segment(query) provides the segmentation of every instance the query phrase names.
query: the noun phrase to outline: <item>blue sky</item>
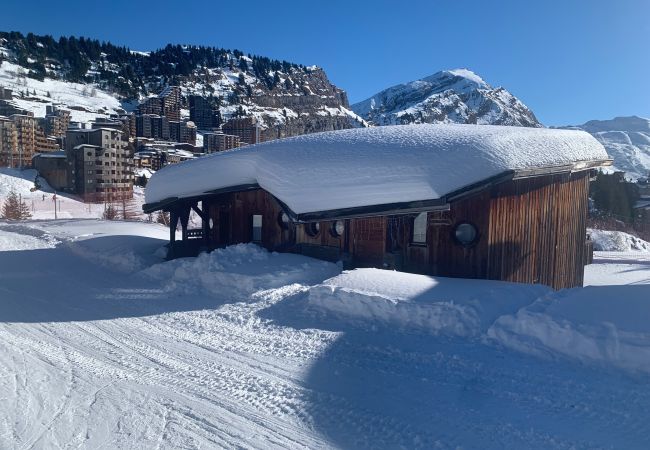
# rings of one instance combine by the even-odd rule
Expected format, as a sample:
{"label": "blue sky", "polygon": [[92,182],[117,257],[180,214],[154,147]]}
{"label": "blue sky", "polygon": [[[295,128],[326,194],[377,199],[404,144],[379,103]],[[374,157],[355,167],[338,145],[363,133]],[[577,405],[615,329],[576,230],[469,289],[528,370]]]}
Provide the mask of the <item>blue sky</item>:
{"label": "blue sky", "polygon": [[55,35],[81,35],[114,42],[138,50],[156,49],[169,42],[219,46],[325,68],[332,82],[348,92],[350,103],[362,100],[391,85],[420,78],[444,69],[466,67],[476,72],[492,85],[505,87],[527,104],[546,125],[578,124],[591,119],[603,119],[621,115],[650,116],[650,0],[548,0],[382,1],[309,0],[226,2],[212,0],[190,1],[122,1],[100,2],[71,0],[51,1],[2,0],[0,8],[0,29]]}

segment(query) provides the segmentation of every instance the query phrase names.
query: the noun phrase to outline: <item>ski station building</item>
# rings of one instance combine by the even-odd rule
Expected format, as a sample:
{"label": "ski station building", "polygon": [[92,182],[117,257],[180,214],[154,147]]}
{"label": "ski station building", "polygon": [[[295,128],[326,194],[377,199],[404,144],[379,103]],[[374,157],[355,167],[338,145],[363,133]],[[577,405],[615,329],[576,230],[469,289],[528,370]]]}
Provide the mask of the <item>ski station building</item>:
{"label": "ski station building", "polygon": [[[583,271],[591,251],[586,236],[589,180],[596,168],[612,163],[603,146],[589,134],[581,131],[478,125],[427,124],[377,127],[326,132],[273,141],[224,152],[163,168],[151,177],[146,190],[145,212],[168,211],[171,220],[169,257],[190,256],[202,251],[239,243],[254,242],[272,251],[297,253],[333,261],[342,261],[345,267],[375,267],[442,276],[501,280],[548,285],[558,289],[583,285]],[[202,218],[201,229],[188,229],[192,209]],[[182,239],[176,240],[176,229],[180,221]]]}

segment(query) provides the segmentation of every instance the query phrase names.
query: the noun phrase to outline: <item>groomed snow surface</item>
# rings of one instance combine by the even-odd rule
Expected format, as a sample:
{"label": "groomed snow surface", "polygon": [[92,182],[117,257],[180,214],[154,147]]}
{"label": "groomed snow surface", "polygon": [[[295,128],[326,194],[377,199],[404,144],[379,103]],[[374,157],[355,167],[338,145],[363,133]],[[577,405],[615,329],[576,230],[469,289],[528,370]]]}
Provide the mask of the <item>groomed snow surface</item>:
{"label": "groomed snow surface", "polygon": [[589,134],[581,131],[534,128],[448,124],[421,124],[354,129],[317,133],[263,143],[165,167],[151,177],[146,190],[146,203],[153,203],[173,197],[192,197],[212,190],[256,183],[279,199],[297,214],[363,206],[438,199],[456,190],[511,170],[570,164],[581,162],[608,159],[604,147]]}
{"label": "groomed snow surface", "polygon": [[595,264],[587,267],[585,288],[554,292],[544,287],[500,282],[437,278],[372,269],[343,272],[337,265],[296,255],[269,253],[251,244],[233,246],[196,257],[163,262],[166,229],[156,224],[71,220],[0,223],[0,448],[500,448],[649,448],[650,440],[650,257],[644,252],[597,252]]}

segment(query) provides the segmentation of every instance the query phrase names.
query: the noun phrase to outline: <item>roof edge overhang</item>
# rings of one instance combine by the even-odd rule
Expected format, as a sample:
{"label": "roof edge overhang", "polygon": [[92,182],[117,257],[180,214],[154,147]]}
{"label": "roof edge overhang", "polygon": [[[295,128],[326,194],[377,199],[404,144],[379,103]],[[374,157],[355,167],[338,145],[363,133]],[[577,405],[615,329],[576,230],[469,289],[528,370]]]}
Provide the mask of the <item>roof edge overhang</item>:
{"label": "roof edge overhang", "polygon": [[550,166],[545,166],[515,170],[514,179],[529,178],[533,177],[565,173],[570,173],[584,171],[612,165],[613,161],[612,159],[601,159],[603,160],[579,161],[570,164]]}
{"label": "roof edge overhang", "polygon": [[[514,170],[508,170],[479,182],[468,185],[447,194],[437,199],[360,206],[295,214],[285,203],[273,196],[291,219],[296,222],[312,222],[320,220],[346,219],[362,217],[415,213],[436,210],[448,210],[451,203],[473,195],[491,186],[510,180],[536,177],[557,174],[579,172],[613,164],[611,159],[590,161],[579,161],[572,164],[531,168]],[[188,206],[198,201],[224,194],[248,191],[262,188],[258,183],[251,183],[212,190],[199,194],[182,198],[172,197],[153,203],[144,204],[142,208],[145,213],[150,213],[160,210],[170,210],[181,205]]]}

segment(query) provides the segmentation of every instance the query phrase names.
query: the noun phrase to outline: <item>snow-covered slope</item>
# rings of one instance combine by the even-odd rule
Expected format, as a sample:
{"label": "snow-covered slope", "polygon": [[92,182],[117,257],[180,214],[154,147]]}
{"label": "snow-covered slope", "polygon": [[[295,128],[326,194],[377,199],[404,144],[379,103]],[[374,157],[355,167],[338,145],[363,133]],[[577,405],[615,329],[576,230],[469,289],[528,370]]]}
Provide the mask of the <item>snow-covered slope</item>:
{"label": "snow-covered slope", "polygon": [[[152,52],[131,52],[111,44],[80,38],[65,38],[55,42],[51,37],[30,35],[27,39],[18,33],[0,33],[0,85],[13,89],[17,105],[42,117],[48,104],[60,105],[72,110],[72,120],[84,121],[135,108],[139,100],[159,92],[172,83],[180,85],[184,95],[194,94],[212,98],[219,107],[222,119],[243,116],[253,116],[259,121],[263,140],[314,132],[364,126],[368,125],[350,109],[345,91],[333,85],[322,68],[315,66],[308,67],[258,56],[245,55],[239,51],[205,47],[172,45]],[[74,71],[70,60],[73,56],[76,64]],[[189,115],[186,104],[184,111]]]}
{"label": "snow-covered slope", "polygon": [[[53,219],[55,216],[53,196],[55,192],[42,177],[38,176],[38,172],[33,169],[23,170],[4,168],[0,168],[0,208],[10,191],[17,193],[29,208],[33,219]],[[57,218],[101,218],[104,211],[104,205],[85,203],[73,195],[63,194],[57,191]],[[141,206],[144,201],[144,195],[143,188],[134,186],[134,199],[129,202],[129,209],[133,216],[142,219],[146,217],[143,213]],[[35,185],[36,180],[38,184],[38,189]]]}
{"label": "snow-covered slope", "polygon": [[124,111],[119,99],[112,94],[105,92],[91,84],[69,82],[48,78],[41,81],[26,76],[27,70],[20,66],[5,60],[0,65],[0,86],[11,89],[14,94],[14,101],[20,108],[33,112],[36,117],[45,117],[46,105],[55,105],[64,107],[70,110],[72,121],[87,122],[97,117],[107,117],[111,114],[116,114]]}
{"label": "snow-covered slope", "polygon": [[466,69],[444,70],[422,79],[391,87],[361,102],[352,105],[353,111],[369,122],[377,125],[419,123],[466,123],[525,126],[530,127],[542,126],[532,112],[523,103],[502,87],[494,88],[488,84],[475,73]]}
{"label": "snow-covered slope", "polygon": [[[364,269],[342,274],[336,265],[298,255],[270,253],[249,243],[164,263],[160,250],[168,234],[162,225],[88,220],[62,220],[12,224],[0,223],[0,448],[159,448],[258,448],[451,449],[648,448],[650,441],[650,394],[647,283],[647,264],[638,253],[619,255],[615,269],[635,275],[634,285],[616,286],[623,279],[596,256],[600,286],[561,291],[536,302],[537,295],[549,293],[545,287],[476,280],[471,282]],[[447,325],[437,336],[413,325],[412,319]],[[466,323],[481,323],[474,333],[444,333]],[[338,318],[319,307],[338,304]],[[429,317],[413,313],[428,306]],[[342,319],[355,308],[360,314]]]}
{"label": "snow-covered slope", "polygon": [[646,178],[650,176],[650,119],[633,116],[628,117],[619,117],[609,120],[593,120],[571,128],[581,129],[590,133],[603,144],[614,161],[611,169],[626,172],[626,177],[631,179]]}

